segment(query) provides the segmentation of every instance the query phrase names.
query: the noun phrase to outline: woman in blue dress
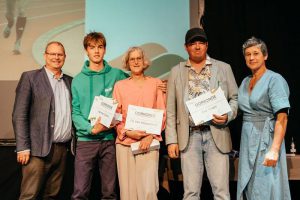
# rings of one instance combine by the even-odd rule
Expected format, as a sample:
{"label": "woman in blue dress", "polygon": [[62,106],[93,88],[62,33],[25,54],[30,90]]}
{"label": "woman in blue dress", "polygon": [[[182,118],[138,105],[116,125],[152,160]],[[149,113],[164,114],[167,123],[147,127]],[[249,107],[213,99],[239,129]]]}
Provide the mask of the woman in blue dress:
{"label": "woman in blue dress", "polygon": [[237,190],[237,199],[242,200],[245,196],[247,200],[291,200],[287,172],[286,157],[284,139],[287,124],[288,112],[290,106],[289,101],[289,88],[287,83],[281,75],[266,68],[266,62],[268,55],[266,45],[262,40],[252,37],[243,44],[243,52],[247,66],[251,70],[252,74],[244,79],[239,89],[238,98],[239,107],[243,114],[243,123],[240,147],[239,170]]}

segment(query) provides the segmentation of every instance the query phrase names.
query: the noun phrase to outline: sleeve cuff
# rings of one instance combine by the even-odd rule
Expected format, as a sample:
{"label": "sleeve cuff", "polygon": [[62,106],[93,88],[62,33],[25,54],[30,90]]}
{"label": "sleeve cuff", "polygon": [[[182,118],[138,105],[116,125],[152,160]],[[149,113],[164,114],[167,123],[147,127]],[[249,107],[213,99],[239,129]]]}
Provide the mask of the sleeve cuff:
{"label": "sleeve cuff", "polygon": [[90,134],[92,134],[92,131],[93,127],[92,126],[88,126],[87,128],[87,132]]}
{"label": "sleeve cuff", "polygon": [[27,150],[18,151],[17,153],[30,152],[30,149],[25,149]]}

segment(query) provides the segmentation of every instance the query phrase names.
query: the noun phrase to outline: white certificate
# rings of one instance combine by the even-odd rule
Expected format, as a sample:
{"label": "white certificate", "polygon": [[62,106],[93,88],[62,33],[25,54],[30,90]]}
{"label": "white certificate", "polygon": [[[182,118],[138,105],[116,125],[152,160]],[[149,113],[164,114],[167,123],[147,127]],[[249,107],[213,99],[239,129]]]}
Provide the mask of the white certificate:
{"label": "white certificate", "polygon": [[114,100],[110,98],[99,95],[101,96],[95,96],[89,115],[88,119],[90,120],[92,126],[94,126],[99,117],[101,118],[100,123],[109,128],[115,115],[116,110],[118,103]]}
{"label": "white certificate", "polygon": [[131,130],[135,130],[144,131],[151,134],[160,135],[161,133],[162,124],[163,116],[163,110],[147,108],[138,106],[129,105],[128,108],[127,116],[125,125],[125,129]]}
{"label": "white certificate", "polygon": [[220,115],[222,115],[226,113],[231,112],[231,109],[225,96],[224,93],[220,87],[214,92],[208,92],[186,102],[186,104],[193,120],[195,124],[195,125],[199,125],[213,119],[213,114]]}

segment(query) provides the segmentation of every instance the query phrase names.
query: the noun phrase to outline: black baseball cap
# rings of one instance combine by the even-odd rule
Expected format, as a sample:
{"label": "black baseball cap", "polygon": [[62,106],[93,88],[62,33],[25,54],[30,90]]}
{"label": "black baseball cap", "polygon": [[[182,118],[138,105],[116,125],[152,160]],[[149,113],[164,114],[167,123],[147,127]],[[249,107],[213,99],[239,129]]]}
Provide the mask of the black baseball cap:
{"label": "black baseball cap", "polygon": [[208,41],[205,31],[201,28],[197,28],[199,27],[195,28],[191,28],[191,29],[187,31],[185,38],[185,45],[186,45],[195,41],[199,41],[206,42]]}

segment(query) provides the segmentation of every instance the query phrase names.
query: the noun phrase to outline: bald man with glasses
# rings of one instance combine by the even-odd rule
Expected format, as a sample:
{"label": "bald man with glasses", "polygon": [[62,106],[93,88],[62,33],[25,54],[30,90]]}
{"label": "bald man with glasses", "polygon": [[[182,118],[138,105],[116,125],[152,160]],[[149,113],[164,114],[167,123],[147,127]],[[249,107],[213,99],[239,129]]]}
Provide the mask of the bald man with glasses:
{"label": "bald man with glasses", "polygon": [[59,192],[65,171],[68,145],[72,137],[71,102],[71,94],[70,89],[72,78],[62,73],[62,68],[66,58],[64,46],[59,42],[54,41],[47,44],[44,55],[45,65],[40,69],[24,72],[21,77],[16,90],[16,95],[13,113],[13,126],[16,138],[16,144],[17,160],[22,166],[22,180],[19,200],[43,198],[44,199],[56,199]]}

